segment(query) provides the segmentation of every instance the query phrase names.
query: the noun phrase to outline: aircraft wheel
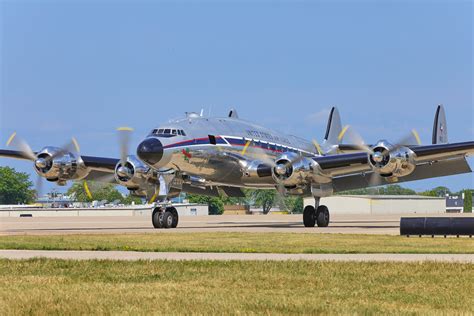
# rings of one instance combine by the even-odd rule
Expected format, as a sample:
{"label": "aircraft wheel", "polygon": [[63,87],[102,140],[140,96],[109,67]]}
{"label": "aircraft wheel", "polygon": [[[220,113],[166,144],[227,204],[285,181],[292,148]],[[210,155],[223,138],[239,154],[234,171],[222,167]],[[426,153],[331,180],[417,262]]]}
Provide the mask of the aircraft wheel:
{"label": "aircraft wheel", "polygon": [[303,222],[305,227],[314,227],[316,223],[316,212],[314,207],[310,205],[309,205],[304,208],[303,217]]}
{"label": "aircraft wheel", "polygon": [[316,214],[316,222],[318,227],[326,227],[329,225],[330,219],[329,209],[324,205],[320,205],[317,209]]}
{"label": "aircraft wheel", "polygon": [[153,210],[152,215],[152,223],[154,227],[155,228],[159,229],[164,228],[163,223],[163,217],[164,213],[162,209],[158,207],[157,207]]}
{"label": "aircraft wheel", "polygon": [[165,211],[163,215],[163,227],[167,229],[169,228],[173,228],[173,214],[171,212],[167,211]]}
{"label": "aircraft wheel", "polygon": [[178,224],[179,220],[179,216],[177,211],[176,208],[172,207],[168,207],[167,209],[166,207],[166,211],[171,213],[172,215],[172,221],[171,228],[176,228]]}

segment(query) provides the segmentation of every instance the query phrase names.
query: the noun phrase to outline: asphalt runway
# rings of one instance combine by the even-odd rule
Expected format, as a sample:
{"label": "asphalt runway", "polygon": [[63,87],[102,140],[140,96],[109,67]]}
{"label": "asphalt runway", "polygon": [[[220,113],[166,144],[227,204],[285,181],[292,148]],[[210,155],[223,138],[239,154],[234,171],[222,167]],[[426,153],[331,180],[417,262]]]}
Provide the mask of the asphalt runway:
{"label": "asphalt runway", "polygon": [[[131,233],[167,233],[176,232],[180,233],[195,232],[280,232],[305,233],[369,234],[399,235],[399,223],[401,215],[332,215],[330,227],[322,228],[317,227],[311,228],[305,228],[302,223],[302,215],[223,215],[219,216],[196,216],[180,217],[179,227],[175,229],[153,229],[150,216],[130,216],[114,217],[110,216],[84,217],[73,216],[69,217],[0,217],[0,235],[77,234],[108,234]],[[474,216],[459,214],[446,214],[445,216]],[[427,215],[410,215],[414,217]]]}
{"label": "asphalt runway", "polygon": [[42,258],[72,260],[118,260],[125,261],[148,260],[169,260],[173,261],[190,260],[210,260],[227,261],[231,260],[246,261],[290,261],[297,260],[320,261],[359,262],[443,262],[470,263],[474,263],[474,254],[283,254],[261,253],[210,253],[152,252],[114,251],[60,251],[38,250],[0,250],[0,258],[19,260],[38,258]]}

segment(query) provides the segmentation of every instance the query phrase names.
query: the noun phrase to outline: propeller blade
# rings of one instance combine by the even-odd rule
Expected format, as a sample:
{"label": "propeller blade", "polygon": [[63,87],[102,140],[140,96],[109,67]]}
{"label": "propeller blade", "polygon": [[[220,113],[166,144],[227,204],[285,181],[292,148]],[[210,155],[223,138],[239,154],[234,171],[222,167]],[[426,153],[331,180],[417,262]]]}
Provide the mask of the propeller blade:
{"label": "propeller blade", "polygon": [[251,146],[253,142],[254,141],[250,140],[246,142],[246,143],[240,154],[244,157],[248,152],[250,147],[252,153],[255,154],[256,158],[260,160],[265,164],[269,166],[274,167],[275,166],[275,162],[274,158],[269,155],[263,148],[256,146]]}
{"label": "propeller blade", "polygon": [[63,145],[64,146],[58,147],[61,149],[55,153],[54,154],[51,158],[53,159],[71,152],[79,154],[78,153],[80,152],[80,148],[76,138],[72,137],[70,141]]}
{"label": "propeller blade", "polygon": [[320,154],[322,157],[323,153],[323,152],[321,148],[319,143],[318,143],[316,139],[312,139],[314,140],[312,141],[315,148],[319,156]]}
{"label": "propeller blade", "polygon": [[14,132],[9,138],[6,144],[7,147],[11,145],[19,150],[25,158],[29,159],[34,161],[36,159],[36,155],[26,141],[19,137],[18,137],[16,132]]}
{"label": "propeller blade", "polygon": [[376,187],[384,185],[384,183],[383,179],[378,173],[374,172],[370,175],[369,180],[369,187]]}
{"label": "propeller blade", "polygon": [[88,182],[84,180],[83,185],[85,192],[88,198],[91,200],[93,199],[91,192],[87,183]]}
{"label": "propeller blade", "polygon": [[40,198],[43,193],[43,176],[42,178],[39,174],[36,179],[35,185],[36,197],[39,198]]}
{"label": "propeller blade", "polygon": [[372,149],[365,143],[361,135],[355,131],[356,130],[349,125],[346,125],[342,130],[337,139],[341,142],[344,137],[346,138],[348,143],[357,146],[359,149],[368,153],[372,153]]}
{"label": "propeller blade", "polygon": [[131,134],[133,131],[133,129],[129,127],[119,127],[121,128],[117,128],[119,140],[120,152],[121,162],[123,166],[126,162],[129,151],[129,146],[131,138]]}
{"label": "propeller blade", "polygon": [[395,143],[394,148],[390,149],[392,150],[396,150],[403,146],[412,145],[421,145],[422,143],[420,137],[418,133],[415,129],[412,129],[410,133],[403,137],[397,142]]}

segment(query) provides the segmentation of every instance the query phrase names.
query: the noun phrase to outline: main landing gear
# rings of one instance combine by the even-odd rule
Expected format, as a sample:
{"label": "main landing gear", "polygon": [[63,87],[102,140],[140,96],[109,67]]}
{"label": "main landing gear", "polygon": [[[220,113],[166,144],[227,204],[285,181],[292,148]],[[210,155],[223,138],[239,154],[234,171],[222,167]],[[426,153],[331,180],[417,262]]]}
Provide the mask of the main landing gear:
{"label": "main landing gear", "polygon": [[304,208],[303,217],[303,222],[305,227],[313,227],[317,224],[318,227],[326,227],[329,225],[330,219],[329,209],[324,205],[319,205],[315,210],[315,206],[309,205]]}
{"label": "main landing gear", "polygon": [[165,228],[165,229],[172,228],[176,228],[178,224],[179,218],[176,208],[172,207],[165,207],[167,208],[159,207],[155,207],[152,212],[152,221],[154,228],[160,228],[158,229]]}

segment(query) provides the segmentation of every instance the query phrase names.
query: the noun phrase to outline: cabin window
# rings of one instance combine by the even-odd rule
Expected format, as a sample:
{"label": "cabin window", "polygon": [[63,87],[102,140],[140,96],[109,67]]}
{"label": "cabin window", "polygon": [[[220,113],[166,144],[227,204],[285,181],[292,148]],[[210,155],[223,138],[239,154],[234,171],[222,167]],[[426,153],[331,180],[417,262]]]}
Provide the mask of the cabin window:
{"label": "cabin window", "polygon": [[177,130],[173,129],[172,132],[173,135],[177,135]]}
{"label": "cabin window", "polygon": [[210,144],[215,145],[217,144],[216,139],[214,135],[208,135]]}
{"label": "cabin window", "polygon": [[182,136],[186,136],[186,132],[185,134],[184,130],[181,130],[181,134]]}

